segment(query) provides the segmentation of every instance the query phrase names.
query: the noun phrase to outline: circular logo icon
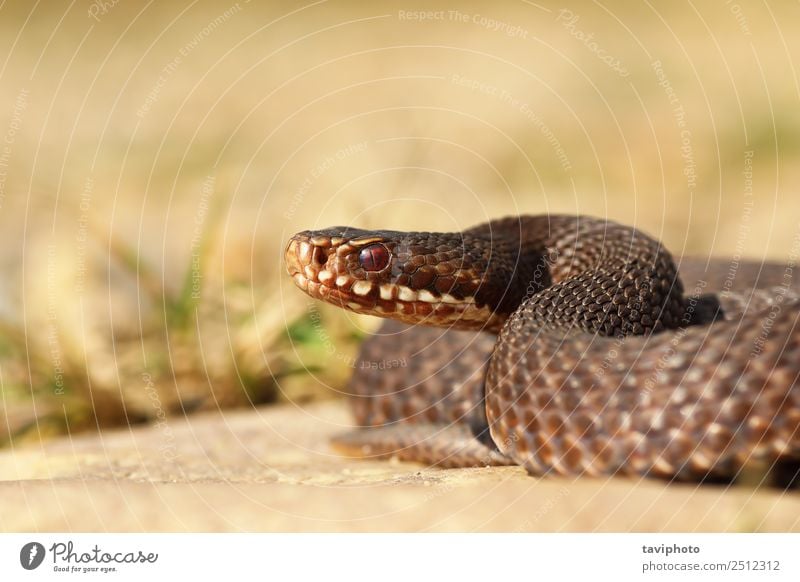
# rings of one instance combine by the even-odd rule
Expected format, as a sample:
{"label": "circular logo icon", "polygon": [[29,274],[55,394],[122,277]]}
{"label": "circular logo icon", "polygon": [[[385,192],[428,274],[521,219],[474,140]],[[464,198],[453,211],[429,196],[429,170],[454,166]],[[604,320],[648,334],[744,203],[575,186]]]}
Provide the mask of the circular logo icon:
{"label": "circular logo icon", "polygon": [[23,568],[27,570],[33,570],[40,566],[45,557],[45,549],[43,545],[37,542],[29,542],[23,546],[20,552],[20,562]]}

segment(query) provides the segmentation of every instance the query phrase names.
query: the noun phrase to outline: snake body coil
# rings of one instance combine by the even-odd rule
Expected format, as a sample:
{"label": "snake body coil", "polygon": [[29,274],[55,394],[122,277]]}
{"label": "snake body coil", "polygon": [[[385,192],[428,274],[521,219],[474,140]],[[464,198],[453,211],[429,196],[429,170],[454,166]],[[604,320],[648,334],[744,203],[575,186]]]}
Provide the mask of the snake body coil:
{"label": "snake body coil", "polygon": [[[531,474],[597,475],[621,473],[668,477],[734,476],[745,464],[781,461],[800,457],[800,294],[790,266],[688,262],[678,267],[661,243],[633,228],[596,218],[552,215],[514,217],[494,221],[459,233],[413,233],[362,230],[344,227],[297,233],[286,249],[287,268],[297,285],[311,296],[351,310],[397,320],[364,345],[351,386],[357,421],[366,428],[337,440],[340,447],[365,456],[391,456],[451,466],[522,464]],[[376,364],[404,360],[403,368]],[[682,280],[692,283],[685,294]]]}

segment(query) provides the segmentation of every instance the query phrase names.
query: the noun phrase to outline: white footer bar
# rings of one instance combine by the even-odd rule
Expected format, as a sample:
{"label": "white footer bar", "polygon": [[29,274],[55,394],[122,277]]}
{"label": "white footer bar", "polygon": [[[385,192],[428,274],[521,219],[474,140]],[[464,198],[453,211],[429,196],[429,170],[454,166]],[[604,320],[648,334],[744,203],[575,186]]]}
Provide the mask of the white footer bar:
{"label": "white footer bar", "polygon": [[284,580],[400,581],[440,579],[477,580],[484,582],[509,582],[521,580],[754,580],[800,580],[800,534],[104,534],[0,534],[0,580],[147,580],[186,580],[186,575],[225,577],[229,580],[247,579]]}

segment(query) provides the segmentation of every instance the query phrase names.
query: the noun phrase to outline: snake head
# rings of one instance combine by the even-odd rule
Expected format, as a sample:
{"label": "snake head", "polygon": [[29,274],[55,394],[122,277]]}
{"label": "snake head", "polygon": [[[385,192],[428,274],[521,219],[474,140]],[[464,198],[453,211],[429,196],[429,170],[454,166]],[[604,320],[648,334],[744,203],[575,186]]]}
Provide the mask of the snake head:
{"label": "snake head", "polygon": [[289,240],[285,253],[287,270],[297,286],[312,297],[355,312],[390,318],[410,323],[478,329],[492,324],[496,317],[491,306],[481,299],[482,284],[487,272],[489,254],[484,241],[458,233],[422,233],[359,229],[348,227],[332,227],[327,229],[299,232]]}

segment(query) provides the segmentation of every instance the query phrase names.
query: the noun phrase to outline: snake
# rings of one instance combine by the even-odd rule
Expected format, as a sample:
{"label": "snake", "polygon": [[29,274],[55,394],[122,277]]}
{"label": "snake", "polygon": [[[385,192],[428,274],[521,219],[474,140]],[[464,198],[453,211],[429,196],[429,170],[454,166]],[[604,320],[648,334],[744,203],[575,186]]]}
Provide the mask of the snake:
{"label": "snake", "polygon": [[338,227],[302,231],[292,236],[285,248],[285,265],[296,286],[311,297],[353,312],[387,319],[375,335],[363,343],[347,390],[358,428],[333,440],[338,452],[370,459],[394,458],[450,468],[519,465],[535,476],[632,476],[673,479],[735,478],[752,467],[770,468],[796,462],[800,456],[800,279],[793,276],[796,261],[773,263],[740,259],[674,258],[660,241],[631,226],[592,216],[551,214],[502,217],[459,232],[411,232]]}

